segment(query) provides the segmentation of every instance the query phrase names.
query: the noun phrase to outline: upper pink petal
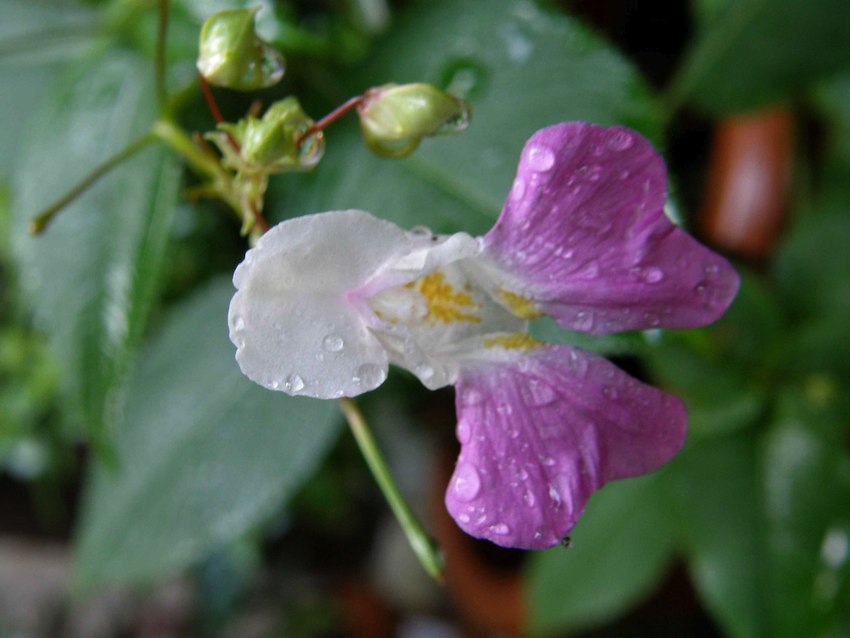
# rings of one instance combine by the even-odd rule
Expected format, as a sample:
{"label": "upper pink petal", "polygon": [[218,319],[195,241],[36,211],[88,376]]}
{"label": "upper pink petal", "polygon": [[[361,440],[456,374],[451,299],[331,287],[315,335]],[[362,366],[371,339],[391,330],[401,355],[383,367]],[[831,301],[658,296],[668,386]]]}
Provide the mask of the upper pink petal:
{"label": "upper pink petal", "polygon": [[666,170],[662,159],[647,140],[635,132],[622,127],[602,128],[586,122],[560,124],[541,130],[530,138],[522,153],[516,178],[497,224],[485,235],[486,255],[506,277],[515,293],[533,299],[537,307],[566,327],[596,334],[655,327],[686,328],[704,325],[719,318],[731,302],[738,288],[738,275],[724,258],[703,246],[668,220],[663,211],[666,198]]}
{"label": "upper pink petal", "polygon": [[658,468],[680,449],[686,432],[686,411],[678,399],[633,378],[602,357],[568,346],[546,346],[521,354],[513,364],[493,364],[463,371],[456,385],[458,422],[457,435],[462,448],[446,494],[446,507],[462,529],[470,534],[509,548],[542,549],[559,543],[575,524],[592,492],[610,480],[643,474]]}

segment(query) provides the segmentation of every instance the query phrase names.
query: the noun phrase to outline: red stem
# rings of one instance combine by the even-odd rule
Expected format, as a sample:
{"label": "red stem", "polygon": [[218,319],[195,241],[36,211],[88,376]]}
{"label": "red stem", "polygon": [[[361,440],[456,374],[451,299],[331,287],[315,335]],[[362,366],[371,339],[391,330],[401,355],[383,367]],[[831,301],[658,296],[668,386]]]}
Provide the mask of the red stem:
{"label": "red stem", "polygon": [[304,132],[296,141],[296,146],[300,146],[305,139],[323,130],[335,122],[347,113],[362,105],[365,99],[363,95],[353,97],[348,100],[315,123]]}
{"label": "red stem", "polygon": [[[207,81],[203,75],[199,75],[201,88],[203,94],[208,107],[217,124],[222,124],[225,120],[216,102],[211,89]],[[236,139],[228,132],[224,131],[232,147],[238,152],[240,151],[240,146]]]}

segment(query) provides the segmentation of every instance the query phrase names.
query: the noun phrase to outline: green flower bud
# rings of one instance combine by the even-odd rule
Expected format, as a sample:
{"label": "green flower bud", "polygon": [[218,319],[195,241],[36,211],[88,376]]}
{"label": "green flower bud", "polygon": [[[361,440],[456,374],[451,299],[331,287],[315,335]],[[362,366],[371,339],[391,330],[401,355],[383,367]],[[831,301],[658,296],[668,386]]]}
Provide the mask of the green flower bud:
{"label": "green flower bud", "polygon": [[198,70],[207,81],[218,86],[240,90],[253,90],[268,87],[278,82],[284,74],[284,59],[281,53],[258,37],[255,30],[254,19],[259,6],[249,9],[241,9],[221,11],[208,18],[202,27],[199,44]]}
{"label": "green flower bud", "polygon": [[471,107],[464,101],[431,85],[420,83],[402,85],[390,84],[368,90],[364,96],[364,100],[358,109],[362,133],[369,148],[379,155],[396,158],[408,155],[417,147],[422,137],[462,132],[468,126],[471,115]]}
{"label": "green flower bud", "polygon": [[[271,105],[261,119],[250,116],[234,124],[223,123],[219,125],[219,131],[207,135],[222,151],[225,163],[232,168],[247,174],[270,173],[310,169],[320,160],[324,150],[324,142],[321,134],[312,135],[298,145],[299,138],[315,123],[305,114],[296,97],[288,97]],[[238,154],[225,133],[230,134],[239,145]]]}

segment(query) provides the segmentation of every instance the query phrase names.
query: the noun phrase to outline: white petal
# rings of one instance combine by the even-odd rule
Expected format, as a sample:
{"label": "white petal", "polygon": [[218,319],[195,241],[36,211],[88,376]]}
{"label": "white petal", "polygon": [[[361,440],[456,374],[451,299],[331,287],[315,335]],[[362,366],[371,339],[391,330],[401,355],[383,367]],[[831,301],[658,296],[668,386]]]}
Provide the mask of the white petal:
{"label": "white petal", "polygon": [[248,377],[267,388],[319,398],[353,396],[375,388],[383,382],[387,373],[388,361],[385,349],[366,327],[370,317],[358,300],[360,288],[411,251],[411,242],[404,230],[362,211],[348,210],[296,218],[272,227],[246,255],[234,274],[234,284],[238,290],[231,302],[229,313],[230,338],[237,347],[237,359],[242,370]]}

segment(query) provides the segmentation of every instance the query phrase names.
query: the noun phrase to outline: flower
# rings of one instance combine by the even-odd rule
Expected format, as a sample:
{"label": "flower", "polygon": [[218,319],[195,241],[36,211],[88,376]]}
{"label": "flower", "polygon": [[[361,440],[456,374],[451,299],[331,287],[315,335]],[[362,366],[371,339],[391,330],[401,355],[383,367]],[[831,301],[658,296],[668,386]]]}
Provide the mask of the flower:
{"label": "flower", "polygon": [[386,378],[389,362],[410,370],[430,389],[455,385],[460,455],[446,494],[447,509],[464,531],[504,546],[539,549],[556,545],[574,525],[592,492],[610,480],[643,474],[658,468],[681,448],[686,430],[686,411],[679,400],[631,377],[604,358],[571,346],[542,344],[528,335],[528,320],[547,314],[566,328],[596,334],[661,327],[686,328],[708,324],[724,313],[738,289],[738,276],[726,260],[695,241],[664,216],[666,172],[661,158],[643,137],[623,127],[604,128],[583,122],[559,124],[536,132],[525,145],[513,185],[496,225],[484,237],[408,232],[359,210],[329,212],[284,221],[263,236],[236,270],[228,323],[242,372],[266,388],[321,398],[354,396],[378,387]]}

